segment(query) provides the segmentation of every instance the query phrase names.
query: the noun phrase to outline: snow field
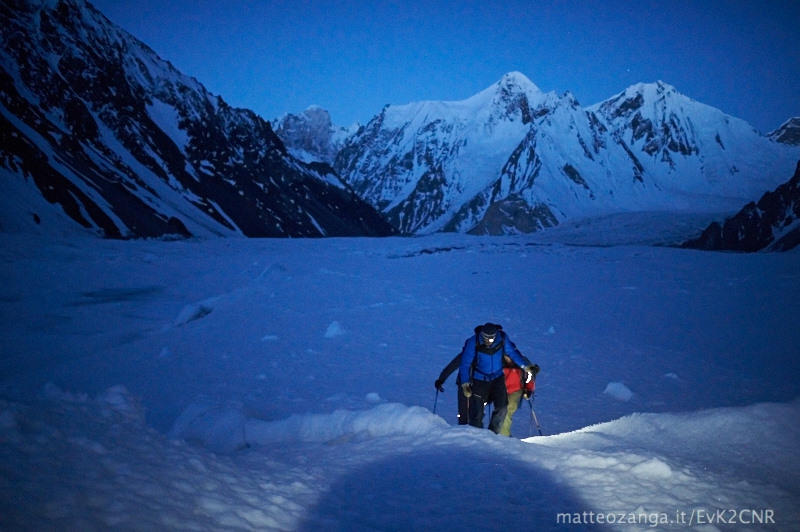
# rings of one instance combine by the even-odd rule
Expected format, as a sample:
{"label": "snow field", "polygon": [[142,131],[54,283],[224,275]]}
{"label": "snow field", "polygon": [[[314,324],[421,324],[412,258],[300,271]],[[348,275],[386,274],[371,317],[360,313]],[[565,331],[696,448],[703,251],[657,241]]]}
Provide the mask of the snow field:
{"label": "snow field", "polygon": [[[710,530],[724,530],[749,510],[771,513],[774,530],[797,530],[799,472],[793,450],[799,435],[797,299],[800,295],[799,254],[720,254],[635,245],[606,247],[570,246],[532,237],[480,238],[452,234],[408,239],[141,241],[121,242],[0,235],[0,273],[6,281],[0,291],[0,529],[119,530],[443,530],[521,528],[556,531],[572,518],[570,529],[606,528],[625,530],[664,528]],[[545,436],[536,438],[529,405],[521,404],[508,439],[477,428],[455,426],[456,392],[452,376],[436,399],[432,384],[477,323],[499,321],[523,353],[541,366],[534,407]],[[624,235],[608,234],[609,241],[624,242]],[[720,510],[728,522],[711,522]],[[761,529],[742,522],[735,529]]]}

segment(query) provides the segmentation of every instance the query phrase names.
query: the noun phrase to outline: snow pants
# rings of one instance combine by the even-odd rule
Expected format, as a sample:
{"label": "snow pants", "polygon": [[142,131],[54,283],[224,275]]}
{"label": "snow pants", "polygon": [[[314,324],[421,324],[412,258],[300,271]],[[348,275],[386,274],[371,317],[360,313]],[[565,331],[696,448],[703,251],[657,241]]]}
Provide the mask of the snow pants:
{"label": "snow pants", "polygon": [[504,376],[502,375],[491,381],[474,381],[472,387],[473,394],[469,399],[469,424],[479,428],[483,428],[483,420],[485,412],[485,404],[492,404],[493,409],[488,429],[496,433],[499,432],[503,421],[506,417],[508,405],[508,396]]}
{"label": "snow pants", "polygon": [[507,413],[501,425],[499,434],[510,437],[511,433],[512,417],[518,409],[521,403],[522,395],[523,394],[522,390],[519,390],[508,395],[508,402]]}

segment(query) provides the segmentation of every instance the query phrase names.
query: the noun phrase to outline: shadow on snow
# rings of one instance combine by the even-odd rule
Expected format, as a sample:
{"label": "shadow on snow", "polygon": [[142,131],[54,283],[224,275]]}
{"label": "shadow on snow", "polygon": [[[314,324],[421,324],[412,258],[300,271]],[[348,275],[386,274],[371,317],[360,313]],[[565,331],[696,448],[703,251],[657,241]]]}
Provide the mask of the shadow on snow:
{"label": "shadow on snow", "polygon": [[[564,524],[557,524],[557,514],[581,512],[588,508],[569,487],[560,482],[549,472],[533,464],[494,451],[496,447],[492,446],[484,453],[454,444],[448,447],[408,451],[368,464],[361,470],[338,479],[323,495],[315,510],[298,527],[299,531],[420,530],[545,530],[563,528]],[[569,530],[589,530],[572,524]]]}

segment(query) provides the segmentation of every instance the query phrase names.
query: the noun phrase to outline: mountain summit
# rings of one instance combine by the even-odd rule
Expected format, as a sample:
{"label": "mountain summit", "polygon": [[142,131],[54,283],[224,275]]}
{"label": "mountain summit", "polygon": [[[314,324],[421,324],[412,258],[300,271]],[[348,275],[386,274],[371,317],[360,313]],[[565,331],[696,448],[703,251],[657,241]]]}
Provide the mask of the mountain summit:
{"label": "mountain summit", "polygon": [[272,127],[292,155],[308,163],[319,161],[332,165],[336,155],[340,150],[346,138],[356,133],[361,126],[357,122],[348,128],[334,126],[328,111],[316,105],[311,105],[299,115],[286,114],[272,122]]}
{"label": "mountain summit", "polygon": [[[386,214],[390,221],[404,233],[424,233],[445,230],[459,231],[471,228],[460,220],[471,210],[487,208],[498,195],[492,192],[493,184],[536,118],[560,100],[555,95],[543,93],[520,73],[512,73],[505,76],[494,85],[466,100],[453,102],[428,101],[398,106],[388,106],[355,135],[346,141],[334,164],[339,175],[370,203]],[[545,217],[542,221],[546,226],[550,221]]]}
{"label": "mountain summit", "polygon": [[793,146],[800,146],[800,117],[795,117],[790,119],[783,124],[776,130],[768,136],[776,141]]}

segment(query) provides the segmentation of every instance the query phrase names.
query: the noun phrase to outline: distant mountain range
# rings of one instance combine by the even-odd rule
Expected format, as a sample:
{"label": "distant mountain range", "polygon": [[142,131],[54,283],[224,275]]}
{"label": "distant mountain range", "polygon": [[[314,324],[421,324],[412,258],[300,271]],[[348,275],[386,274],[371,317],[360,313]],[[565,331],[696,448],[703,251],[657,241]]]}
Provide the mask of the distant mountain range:
{"label": "distant mountain range", "polygon": [[792,119],[767,136],[738,119],[686,97],[666,83],[637,84],[606,101],[584,108],[569,94],[543,93],[521,73],[511,72],[489,88],[462,102],[431,101],[386,106],[367,125],[333,126],[326,110],[316,107],[267,122],[250,111],[232,108],[112,23],[84,0],[15,0],[0,7],[3,27],[0,56],[0,231],[64,232],[76,227],[108,237],[199,236],[326,236],[424,234],[440,231],[498,234],[534,232],[572,219],[634,211],[731,213],[785,182],[800,158],[800,119]]}
{"label": "distant mountain range", "polygon": [[[731,212],[787,180],[800,156],[800,120],[791,120],[771,135],[763,135],[744,122],[684,96],[673,87],[662,82],[635,85],[606,101],[583,109],[571,94],[543,93],[521,73],[513,72],[474,97],[458,102],[431,101],[386,107],[367,124],[341,141],[341,134],[317,108],[312,114],[292,115],[293,131],[277,130],[289,150],[307,159],[322,159],[332,164],[338,175],[404,233],[423,234],[442,230],[484,234],[524,233],[556,225],[568,219],[631,211]],[[310,134],[317,144],[335,147],[327,152],[308,152]],[[337,142],[319,140],[326,130],[339,135]]]}

